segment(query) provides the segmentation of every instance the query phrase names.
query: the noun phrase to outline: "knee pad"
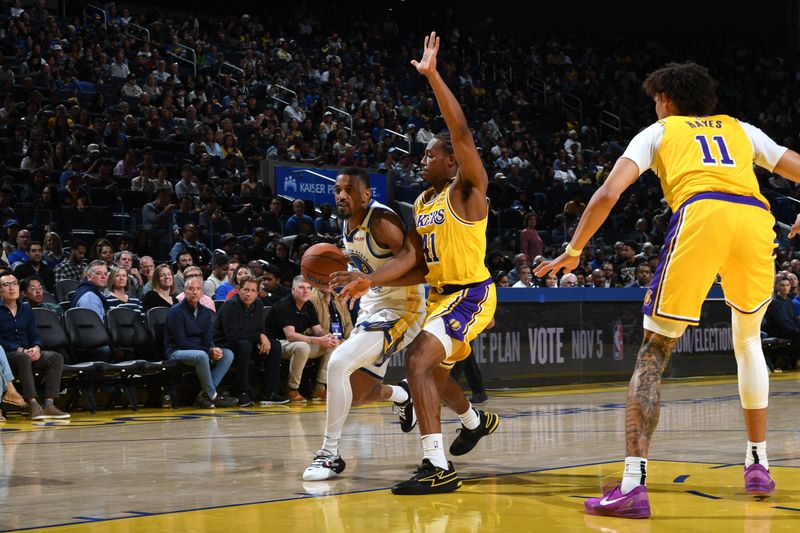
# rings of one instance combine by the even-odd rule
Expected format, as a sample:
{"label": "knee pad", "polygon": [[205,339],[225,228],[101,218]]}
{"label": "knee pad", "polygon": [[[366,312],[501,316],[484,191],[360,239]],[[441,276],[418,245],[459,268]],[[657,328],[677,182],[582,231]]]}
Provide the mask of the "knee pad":
{"label": "knee pad", "polygon": [[732,309],[732,327],[734,350],[737,363],[738,382],[741,404],[744,409],[762,409],[768,407],[769,383],[768,371],[761,344],[760,331],[761,322],[766,311],[766,305],[757,312],[752,314],[744,314]]}

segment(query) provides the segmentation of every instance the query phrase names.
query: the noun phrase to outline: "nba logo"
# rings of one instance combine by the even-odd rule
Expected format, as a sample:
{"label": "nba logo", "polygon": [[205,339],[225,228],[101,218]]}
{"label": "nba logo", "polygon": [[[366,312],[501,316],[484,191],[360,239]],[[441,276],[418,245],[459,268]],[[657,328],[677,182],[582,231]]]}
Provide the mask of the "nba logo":
{"label": "nba logo", "polygon": [[613,360],[622,360],[624,356],[624,340],[623,327],[620,319],[618,319],[612,326],[613,350]]}

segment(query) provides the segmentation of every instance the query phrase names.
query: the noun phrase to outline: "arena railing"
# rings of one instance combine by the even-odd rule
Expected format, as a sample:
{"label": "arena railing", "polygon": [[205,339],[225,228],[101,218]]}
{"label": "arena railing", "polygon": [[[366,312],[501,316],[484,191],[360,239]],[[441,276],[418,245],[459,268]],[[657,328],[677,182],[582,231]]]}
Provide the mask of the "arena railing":
{"label": "arena railing", "polygon": [[608,111],[604,110],[600,112],[599,120],[600,128],[600,133],[603,134],[603,127],[608,128],[616,132],[621,131],[621,118],[617,115]]}
{"label": "arena railing", "polygon": [[195,79],[197,76],[197,57],[195,49],[180,43],[174,43],[172,45],[187,51],[193,55],[191,60],[183,56],[170,51],[169,55],[175,58],[175,59],[191,65],[193,69],[193,74]]}
{"label": "arena railing", "polygon": [[349,123],[349,127],[347,128],[350,133],[351,139],[355,133],[353,127],[353,116],[349,113],[342,109],[337,108],[329,105],[326,109],[337,113],[340,115],[347,117]]}
{"label": "arena railing", "polygon": [[150,35],[150,31],[146,28],[140,25],[131,22],[123,27],[123,33],[128,36],[136,40],[144,42],[149,43],[151,42]]}
{"label": "arena railing", "polygon": [[411,141],[406,134],[401,133],[396,131],[385,128],[382,133],[388,133],[407,143],[407,149],[405,150],[397,148],[405,153],[411,154]]}
{"label": "arena railing", "polygon": [[101,15],[102,19],[102,25],[105,26],[107,25],[108,17],[107,12],[103,9],[93,4],[87,4],[83,10],[83,17],[84,23],[90,22],[95,23],[99,21],[96,15]]}
{"label": "arena railing", "polygon": [[564,92],[562,98],[562,112],[572,111],[577,113],[579,122],[581,124],[583,124],[583,103],[582,99],[575,95],[570,93]]}

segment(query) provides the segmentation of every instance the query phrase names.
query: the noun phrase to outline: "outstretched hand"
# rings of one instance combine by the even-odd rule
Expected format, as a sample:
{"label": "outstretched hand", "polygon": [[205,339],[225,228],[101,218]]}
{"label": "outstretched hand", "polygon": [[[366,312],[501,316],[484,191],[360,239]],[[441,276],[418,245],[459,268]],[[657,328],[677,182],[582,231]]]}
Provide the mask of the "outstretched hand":
{"label": "outstretched hand", "polygon": [[580,261],[580,256],[570,256],[565,253],[552,260],[543,262],[534,269],[534,275],[538,278],[542,278],[552,271],[557,275],[562,269],[566,272],[570,272],[576,268]]}
{"label": "outstretched hand", "polygon": [[336,299],[346,306],[349,299],[349,308],[353,309],[356,300],[365,295],[369,290],[372,284],[368,277],[363,273],[356,271],[343,271],[339,272],[335,272],[330,275],[331,280],[330,283],[331,287],[344,286]]}
{"label": "outstretched hand", "polygon": [[428,76],[436,72],[436,57],[439,49],[440,39],[433,30],[430,35],[425,37],[423,56],[419,61],[413,59],[411,63],[421,75]]}
{"label": "outstretched hand", "polygon": [[792,225],[789,231],[788,236],[790,239],[797,235],[800,231],[800,215],[799,213],[796,219],[796,220]]}

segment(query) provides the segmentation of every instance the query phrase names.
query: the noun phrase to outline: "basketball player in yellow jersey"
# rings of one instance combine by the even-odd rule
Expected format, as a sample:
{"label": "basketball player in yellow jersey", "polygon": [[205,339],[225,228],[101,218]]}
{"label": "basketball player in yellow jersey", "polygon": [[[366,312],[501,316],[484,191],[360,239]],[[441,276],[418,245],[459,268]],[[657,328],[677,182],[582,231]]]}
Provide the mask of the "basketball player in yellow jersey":
{"label": "basketball player in yellow jersey", "polygon": [[[800,155],[780,146],[755,127],[725,115],[711,115],[717,102],[713,80],[705,68],[693,63],[671,63],[652,73],[643,84],[644,91],[654,99],[658,121],[635,136],[603,185],[591,199],[564,254],[536,268],[536,276],[576,268],[583,247],[604,221],[624,190],[649,168],[659,176],[666,200],[674,213],[654,278],[644,300],[644,339],[628,389],[626,415],[626,458],[622,484],[584,503],[587,513],[632,518],[650,517],[650,507],[645,485],[649,444],[659,418],[660,380],[675,344],[688,325],[698,325],[702,303],[719,272],[727,304],[731,307],[734,350],[738,368],[739,391],[748,437],[744,474],[745,492],[752,494],[770,494],[774,489],[766,454],[766,426],[769,380],[760,340],[760,325],[771,296],[774,271],[774,221],[751,168],[753,163],[800,183]],[[800,230],[799,217],[789,236]]]}
{"label": "basketball player in yellow jersey", "polygon": [[[461,455],[471,450],[480,438],[495,431],[499,422],[497,415],[473,409],[456,382],[449,377],[452,366],[470,354],[470,343],[492,320],[496,305],[495,287],[484,263],[488,209],[486,194],[488,178],[476,148],[465,117],[456,99],[436,70],[436,58],[440,42],[434,31],[425,41],[423,59],[411,63],[429,81],[451,135],[434,137],[428,144],[422,162],[422,176],[433,186],[417,199],[414,208],[416,231],[409,232],[402,250],[380,268],[368,275],[356,273],[334,275],[334,285],[349,281],[340,295],[345,299],[362,297],[370,287],[390,284],[423,261],[427,266],[426,280],[431,287],[423,330],[407,348],[405,369],[422,437],[424,458],[414,477],[391,488],[394,494],[430,494],[456,490],[461,483],[452,465],[445,457],[440,419],[441,399],[446,399],[462,421],[463,426],[450,449],[451,454]],[[460,405],[454,405],[453,396],[460,396]]]}

